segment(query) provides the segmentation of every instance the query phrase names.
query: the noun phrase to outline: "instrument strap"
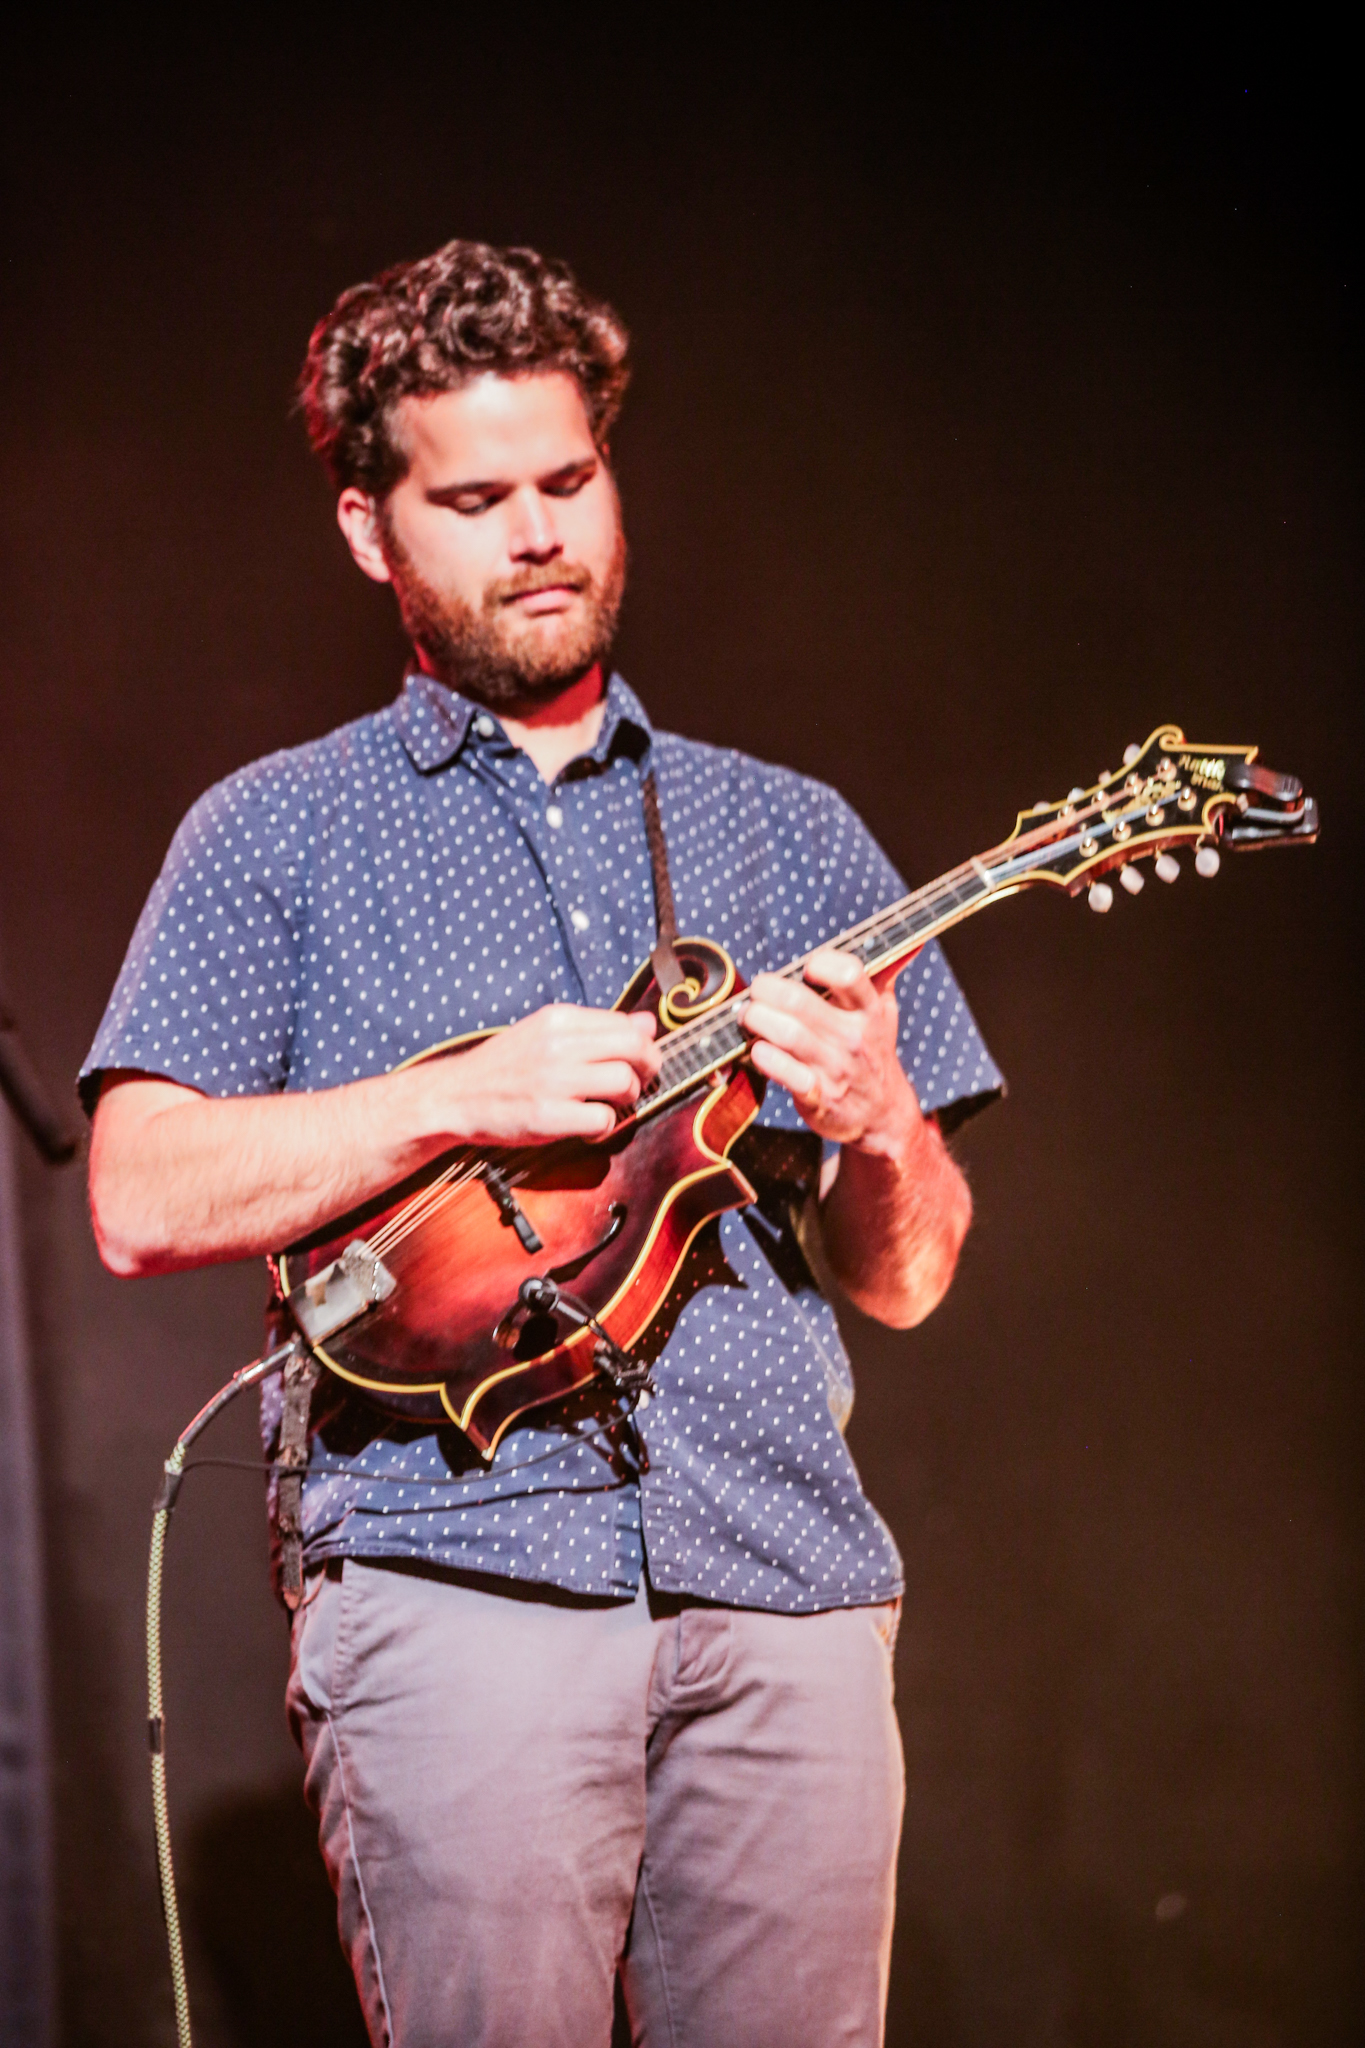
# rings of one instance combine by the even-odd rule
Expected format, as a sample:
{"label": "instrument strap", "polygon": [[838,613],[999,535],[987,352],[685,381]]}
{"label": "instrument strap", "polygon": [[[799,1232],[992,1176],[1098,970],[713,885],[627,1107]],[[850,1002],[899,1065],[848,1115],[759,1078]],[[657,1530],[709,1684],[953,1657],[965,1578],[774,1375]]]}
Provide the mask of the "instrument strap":
{"label": "instrument strap", "polygon": [[651,956],[656,981],[662,995],[666,995],[686,979],[675,950],[678,928],[655,776],[651,768],[642,779],[641,789],[646,835],[651,865],[658,937]]}
{"label": "instrument strap", "polygon": [[301,1499],[304,1472],[308,1462],[309,1419],[313,1393],[323,1369],[301,1343],[296,1345],[283,1370],[283,1406],[278,1450],[275,1463],[279,1473],[276,1496],[275,1523],[279,1549],[279,1591],[285,1605],[292,1613],[301,1604],[303,1589]]}

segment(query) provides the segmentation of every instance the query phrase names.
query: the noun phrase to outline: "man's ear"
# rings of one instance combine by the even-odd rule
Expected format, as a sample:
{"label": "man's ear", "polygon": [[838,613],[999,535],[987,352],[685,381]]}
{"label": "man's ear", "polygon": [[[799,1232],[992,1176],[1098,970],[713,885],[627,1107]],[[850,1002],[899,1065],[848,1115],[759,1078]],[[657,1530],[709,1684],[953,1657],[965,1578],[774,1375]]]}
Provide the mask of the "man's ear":
{"label": "man's ear", "polygon": [[355,487],[348,487],[340,493],[336,510],[338,524],[356,563],[365,574],[377,582],[390,582],[391,578],[383,547],[378,503],[373,497]]}

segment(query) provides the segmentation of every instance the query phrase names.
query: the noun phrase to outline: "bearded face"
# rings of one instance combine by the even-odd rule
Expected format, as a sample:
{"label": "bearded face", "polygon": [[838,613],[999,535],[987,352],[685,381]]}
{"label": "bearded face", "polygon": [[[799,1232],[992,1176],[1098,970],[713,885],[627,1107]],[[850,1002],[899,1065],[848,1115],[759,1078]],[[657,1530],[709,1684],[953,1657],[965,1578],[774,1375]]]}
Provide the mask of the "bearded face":
{"label": "bearded face", "polygon": [[[608,655],[615,638],[625,583],[627,550],[618,517],[614,550],[603,573],[596,577],[584,563],[561,560],[530,565],[488,581],[477,604],[423,575],[388,522],[384,522],[384,554],[406,632],[430,673],[452,688],[496,711],[517,712],[554,698]],[[553,614],[528,612],[524,602],[538,592],[569,592],[566,608]]]}
{"label": "bearded face", "polygon": [[407,471],[382,499],[349,484],[338,497],[338,519],[361,569],[376,581],[392,583],[404,624],[424,667],[438,679],[498,711],[526,718],[587,677],[606,658],[615,634],[625,580],[626,556],[617,491],[605,448],[596,444],[581,390],[568,372],[556,369],[512,374],[485,372],[447,390],[400,400],[389,426]]}

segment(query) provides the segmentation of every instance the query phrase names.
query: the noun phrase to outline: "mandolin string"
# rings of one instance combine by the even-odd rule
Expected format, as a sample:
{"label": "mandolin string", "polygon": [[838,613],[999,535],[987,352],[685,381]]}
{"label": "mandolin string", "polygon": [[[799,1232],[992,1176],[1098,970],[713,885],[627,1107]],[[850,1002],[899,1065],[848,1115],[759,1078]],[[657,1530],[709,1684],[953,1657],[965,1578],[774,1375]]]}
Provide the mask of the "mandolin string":
{"label": "mandolin string", "polygon": [[447,1169],[396,1212],[373,1238],[367,1240],[371,1250],[378,1256],[391,1249],[425,1221],[428,1216],[476,1178],[481,1178],[484,1161],[463,1161]]}
{"label": "mandolin string", "polygon": [[367,1241],[374,1252],[381,1253],[393,1240],[393,1234],[408,1219],[417,1220],[421,1212],[453,1184],[466,1176],[464,1161],[458,1161],[444,1169],[441,1174],[420,1189]]}
{"label": "mandolin string", "polygon": [[[956,867],[826,943],[839,951],[854,952],[869,938],[898,932],[898,939],[918,936],[917,926],[928,934],[951,897],[954,908],[967,907],[959,892],[964,884],[975,884],[976,901],[984,903],[993,885],[988,863],[1001,854],[1014,858],[1055,840],[1057,820],[1053,819]],[[727,1028],[737,1029],[747,991],[671,1033],[659,1079],[640,1101],[651,1108],[661,1097],[682,1090],[714,1060],[712,1041]],[[394,1249],[464,1188],[483,1177],[488,1161],[468,1156],[452,1164],[401,1208],[368,1243],[378,1257]],[[1068,835],[1123,793],[1136,805],[1138,792],[1114,793],[1096,798],[1065,821]],[[524,1152],[507,1159],[503,1169],[513,1181],[530,1168]],[[809,954],[778,971],[783,978],[794,978],[803,973]],[[707,1057],[699,1069],[687,1055],[706,1046]],[[663,1089],[659,1085],[669,1067],[674,1071]],[[739,1051],[743,1040],[736,1039],[732,1050]]]}
{"label": "mandolin string", "polygon": [[444,1209],[451,1201],[474,1181],[481,1178],[477,1170],[472,1170],[457,1180],[438,1189],[430,1200],[414,1206],[412,1212],[400,1212],[382,1234],[371,1242],[371,1248],[380,1257],[392,1251],[415,1231],[423,1227],[437,1211]]}
{"label": "mandolin string", "polygon": [[395,1225],[419,1211],[443,1190],[465,1178],[470,1170],[467,1160],[462,1159],[452,1163],[415,1193],[385,1224],[369,1241],[373,1249],[379,1250],[388,1239]]}

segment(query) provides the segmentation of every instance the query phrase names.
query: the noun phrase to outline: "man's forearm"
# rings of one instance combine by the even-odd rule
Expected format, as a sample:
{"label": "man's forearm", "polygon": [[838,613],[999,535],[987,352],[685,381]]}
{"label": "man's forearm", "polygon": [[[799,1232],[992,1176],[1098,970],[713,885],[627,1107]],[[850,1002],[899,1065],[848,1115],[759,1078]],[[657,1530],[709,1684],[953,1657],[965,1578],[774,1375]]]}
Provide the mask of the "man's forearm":
{"label": "man's forearm", "polygon": [[466,1144],[497,1147],[605,1137],[659,1068],[653,1017],[552,1004],[463,1051],[319,1093],[213,1100],[179,1084],[136,1073],[109,1076],[96,1113],[90,1163],[91,1209],[102,1258],[111,1271],[126,1276],[163,1272],[276,1251],[392,1185],[447,1149]]}
{"label": "man's forearm", "polygon": [[845,1145],[833,1181],[820,1205],[820,1234],[825,1257],[835,1278],[859,1310],[892,1327],[907,1328],[923,1320],[940,1303],[950,1284],[971,1217],[971,1198],[965,1179],[949,1153],[935,1121],[917,1118],[918,1129],[912,1128],[905,1145],[892,1154],[872,1153]]}
{"label": "man's forearm", "polygon": [[207,1099],[175,1084],[143,1079],[108,1083],[95,1119],[91,1148],[91,1210],[101,1255],[109,1269],[127,1278],[274,1252],[388,1184],[396,1182],[443,1148],[440,1136],[421,1135],[409,1087],[400,1073],[317,1093],[223,1100]]}

